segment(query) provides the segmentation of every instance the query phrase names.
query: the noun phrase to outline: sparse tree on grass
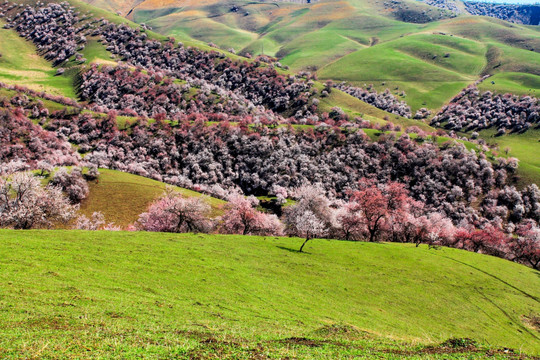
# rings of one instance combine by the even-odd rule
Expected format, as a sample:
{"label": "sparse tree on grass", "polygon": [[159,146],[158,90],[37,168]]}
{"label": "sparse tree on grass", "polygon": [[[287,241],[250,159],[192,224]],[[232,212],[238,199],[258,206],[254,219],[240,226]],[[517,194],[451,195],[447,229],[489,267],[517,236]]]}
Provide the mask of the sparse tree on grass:
{"label": "sparse tree on grass", "polygon": [[304,237],[305,239],[300,248],[298,252],[303,252],[304,247],[308,241],[314,238],[326,235],[328,229],[324,223],[314,213],[309,210],[306,210],[297,216],[295,226],[297,230],[297,234]]}
{"label": "sparse tree on grass", "polygon": [[285,223],[289,234],[306,238],[299,251],[301,252],[309,240],[318,237],[326,236],[335,223],[333,213],[329,205],[329,201],[324,194],[323,190],[318,186],[308,185],[310,186],[303,186],[296,191],[297,203],[289,208],[285,211]]}

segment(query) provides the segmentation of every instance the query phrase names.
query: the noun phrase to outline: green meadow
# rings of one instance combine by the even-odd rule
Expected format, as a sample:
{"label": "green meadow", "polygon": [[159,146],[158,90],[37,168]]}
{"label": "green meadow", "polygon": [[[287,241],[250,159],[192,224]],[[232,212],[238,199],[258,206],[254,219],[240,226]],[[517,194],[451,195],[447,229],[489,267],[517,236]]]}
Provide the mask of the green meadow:
{"label": "green meadow", "polygon": [[[448,248],[434,249],[415,245],[314,240],[306,245],[306,253],[297,253],[302,239],[215,235],[65,231],[17,231],[1,230],[0,235],[0,358],[182,358],[226,358],[237,359],[260,358],[396,358],[457,359],[506,358],[510,353],[535,355],[540,353],[539,336],[530,321],[540,312],[540,279],[537,271],[502,259]],[[447,342],[450,338],[469,339]]]}

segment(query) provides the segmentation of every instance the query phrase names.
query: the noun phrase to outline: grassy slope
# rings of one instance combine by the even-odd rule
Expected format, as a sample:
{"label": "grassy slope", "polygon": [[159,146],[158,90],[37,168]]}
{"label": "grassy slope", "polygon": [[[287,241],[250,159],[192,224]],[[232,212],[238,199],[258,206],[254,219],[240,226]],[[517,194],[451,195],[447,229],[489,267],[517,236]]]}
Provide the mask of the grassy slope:
{"label": "grassy slope", "polygon": [[[90,216],[94,211],[99,211],[103,213],[107,222],[114,222],[115,224],[124,228],[136,221],[141,213],[147,210],[149,204],[163,193],[166,187],[164,183],[150,179],[135,175],[112,170],[101,169],[100,172],[99,182],[90,182],[90,193],[87,199],[85,199],[81,205],[80,213]],[[212,216],[220,215],[225,201],[209,197],[204,197],[212,208]],[[202,196],[200,193],[186,189],[176,187],[175,189],[183,195],[187,197]]]}
{"label": "grassy slope", "polygon": [[324,112],[330,112],[333,107],[338,106],[343,110],[353,119],[356,117],[360,117],[373,123],[383,125],[387,122],[382,119],[386,118],[393,123],[404,127],[413,126],[417,126],[427,131],[434,131],[435,129],[428,125],[422,122],[401,117],[401,116],[390,114],[367,104],[354,97],[336,89],[333,89],[329,96],[325,98],[321,98],[319,109]]}
{"label": "grassy slope", "polygon": [[403,90],[408,94],[405,99],[414,111],[424,106],[433,109],[441,106],[469,83],[473,82],[481,72],[485,64],[482,48],[472,50],[473,46],[472,41],[453,39],[446,44],[443,42],[451,37],[440,35],[416,35],[405,37],[392,41],[379,44],[353,53],[321,69],[319,74],[322,79],[332,79],[352,82],[360,86],[367,84],[374,84],[378,90],[383,90],[388,87],[396,93]]}
{"label": "grassy slope", "polygon": [[520,95],[529,95],[539,97],[540,95],[540,76],[531,74],[517,73],[510,72],[506,73],[500,73],[495,75],[480,83],[478,87],[480,91],[490,91],[496,93],[510,93]]}
{"label": "grassy slope", "polygon": [[[396,358],[394,351],[419,349],[419,344],[436,344],[451,337],[470,337],[492,346],[508,346],[530,353],[540,353],[539,334],[525,325],[523,317],[539,312],[540,280],[537,271],[497,258],[451,249],[432,250],[399,244],[378,244],[315,240],[307,246],[308,255],[290,250],[300,247],[301,239],[209,235],[48,231],[21,232],[2,230],[0,234],[0,280],[3,284],[0,295],[0,356],[5,357],[96,357],[193,357],[197,355],[238,358],[271,355],[275,357],[341,358],[358,356]],[[318,329],[333,324],[352,327],[348,341],[314,342],[316,346],[302,346],[307,340],[279,341],[293,336],[322,340],[325,336]],[[459,358],[463,356],[445,354],[429,358]]]}
{"label": "grassy slope", "polygon": [[66,76],[55,76],[56,71],[49,62],[37,55],[37,50],[33,44],[23,39],[12,29],[3,29],[4,22],[0,19],[0,81],[4,83],[22,85],[38,91],[46,91],[55,95],[60,95],[68,97],[75,97],[75,92],[73,86],[72,79]]}
{"label": "grassy slope", "polygon": [[519,158],[519,174],[522,179],[523,184],[533,183],[540,184],[540,156],[538,156],[540,149],[540,130],[536,129],[530,130],[522,134],[509,134],[495,138],[496,129],[488,129],[480,132],[480,136],[485,139],[488,143],[496,143],[499,147],[499,155],[506,156],[505,149],[509,148],[508,156]]}

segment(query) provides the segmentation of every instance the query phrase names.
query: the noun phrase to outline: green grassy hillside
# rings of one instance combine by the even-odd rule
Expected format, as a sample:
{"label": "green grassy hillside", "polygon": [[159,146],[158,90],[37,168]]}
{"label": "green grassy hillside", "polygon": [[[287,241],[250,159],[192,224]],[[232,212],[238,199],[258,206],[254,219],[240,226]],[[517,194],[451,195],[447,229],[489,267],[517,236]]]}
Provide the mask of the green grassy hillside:
{"label": "green grassy hillside", "polygon": [[540,95],[540,76],[531,74],[517,73],[499,73],[489,78],[489,80],[481,82],[478,87],[480,91],[490,91],[494,93],[502,93],[500,94],[510,93],[520,95],[529,95],[539,97]]}
{"label": "green grassy hillside", "polygon": [[0,81],[6,83],[20,85],[39,91],[46,91],[55,95],[61,95],[67,97],[75,97],[75,92],[72,79],[67,76],[55,76],[56,72],[51,63],[40,57],[37,53],[36,47],[30,42],[26,41],[22,38],[12,29],[3,29],[4,22],[0,19]]}
{"label": "green grassy hillside", "polygon": [[[118,226],[125,228],[136,221],[141,213],[145,212],[152,201],[162,195],[166,187],[164,183],[143,177],[118,171],[104,169],[100,169],[100,176],[98,181],[93,181],[89,183],[90,191],[89,196],[82,202],[81,206],[80,213],[90,217],[94,211],[99,211],[103,213],[107,222],[113,222]],[[204,198],[212,208],[212,215],[215,216],[221,215],[223,206],[225,201],[209,197]],[[202,194],[191,190],[175,187],[184,197],[198,197],[203,196]]]}
{"label": "green grassy hillside", "polygon": [[475,80],[481,73],[485,65],[484,53],[486,49],[478,48],[474,42],[462,39],[452,38],[442,35],[415,35],[380,44],[348,55],[337,61],[322,68],[319,73],[321,78],[352,82],[362,87],[366,84],[374,84],[380,91],[390,87],[396,93],[404,90],[407,94],[405,101],[415,110],[425,106],[432,109],[440,107],[462,89]]}
{"label": "green grassy hillside", "polygon": [[[528,354],[540,353],[540,335],[527,320],[540,313],[540,277],[537,271],[497,258],[447,248],[436,250],[409,245],[361,243],[315,240],[306,247],[307,253],[297,253],[301,239],[181,234],[84,232],[80,231],[34,231],[22,232],[2,230],[0,234],[0,282],[0,357],[7,358],[95,357],[140,358],[296,358],[395,358],[407,355],[431,359],[507,357],[494,349],[506,346]],[[483,345],[463,349],[437,346],[451,337],[469,337]]]}

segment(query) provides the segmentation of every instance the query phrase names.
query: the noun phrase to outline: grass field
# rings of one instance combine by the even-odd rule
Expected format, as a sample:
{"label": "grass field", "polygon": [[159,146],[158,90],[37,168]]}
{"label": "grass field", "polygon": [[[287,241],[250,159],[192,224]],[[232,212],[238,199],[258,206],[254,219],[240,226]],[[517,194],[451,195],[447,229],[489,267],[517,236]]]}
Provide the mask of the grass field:
{"label": "grass field", "polygon": [[503,94],[508,93],[519,95],[528,95],[538,97],[540,96],[540,76],[531,74],[521,73],[512,73],[500,73],[495,75],[480,83],[478,87],[480,91],[490,91],[494,93],[499,93]]}
{"label": "grass field", "polygon": [[97,41],[98,39],[93,38],[89,38],[87,43],[83,52],[88,64],[95,63],[103,64],[116,65],[115,61],[111,60],[111,55],[106,49],[104,45]]}
{"label": "grass field", "polygon": [[[497,258],[451,249],[430,250],[423,246],[314,240],[306,246],[307,253],[297,253],[301,239],[179,234],[86,232],[80,231],[32,231],[22,232],[2,230],[0,234],[0,282],[0,358],[57,358],[59,353],[66,358],[286,358],[396,358],[408,355],[415,358],[445,359],[458,358],[478,359],[487,357],[488,351],[505,346],[530,354],[540,354],[539,333],[527,324],[527,318],[539,314],[540,280],[538,271]],[[481,344],[480,349],[470,347],[462,350],[435,346],[452,337],[470,337]],[[493,352],[495,358],[505,358],[504,353]]]}
{"label": "grass field", "polygon": [[[488,129],[480,132],[480,136],[485,139],[488,143],[496,143],[499,147],[498,156],[509,156],[519,158],[519,174],[522,179],[521,184],[535,183],[540,185],[540,158],[538,155],[540,151],[540,130],[536,129],[530,130],[522,134],[509,134],[502,136],[496,136],[497,129]],[[507,147],[509,150],[508,154],[504,153]]]}
{"label": "grass field", "polygon": [[[145,212],[152,201],[164,193],[166,186],[164,183],[143,177],[118,171],[104,169],[100,169],[100,176],[98,182],[90,182],[90,194],[81,205],[80,213],[90,217],[93,212],[99,211],[103,213],[107,222],[113,222],[118,226],[125,228],[136,221],[141,213]],[[204,197],[212,208],[212,216],[216,216],[221,215],[223,206],[225,201],[209,197]],[[198,197],[203,196],[202,194],[191,190],[175,187],[183,196],[190,197]]]}

